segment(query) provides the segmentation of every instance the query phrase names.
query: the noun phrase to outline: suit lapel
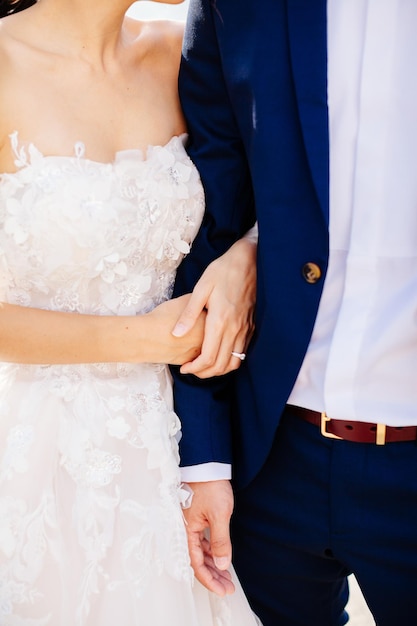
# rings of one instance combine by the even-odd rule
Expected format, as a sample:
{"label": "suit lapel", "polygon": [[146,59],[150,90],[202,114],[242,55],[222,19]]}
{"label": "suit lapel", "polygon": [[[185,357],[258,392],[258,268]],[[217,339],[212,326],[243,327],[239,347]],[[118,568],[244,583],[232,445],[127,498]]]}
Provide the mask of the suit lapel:
{"label": "suit lapel", "polygon": [[289,40],[292,66],[300,118],[308,160],[317,195],[326,220],[328,220],[329,200],[329,153],[327,99],[327,35],[326,0],[287,0]]}

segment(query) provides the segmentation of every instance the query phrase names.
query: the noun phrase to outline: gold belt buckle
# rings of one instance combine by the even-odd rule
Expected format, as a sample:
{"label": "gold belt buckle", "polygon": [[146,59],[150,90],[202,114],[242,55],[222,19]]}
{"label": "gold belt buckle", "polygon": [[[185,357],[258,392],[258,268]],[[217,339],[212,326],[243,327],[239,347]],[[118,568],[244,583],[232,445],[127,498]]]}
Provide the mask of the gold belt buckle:
{"label": "gold belt buckle", "polygon": [[321,420],[320,429],[321,433],[324,437],[329,438],[341,440],[343,438],[332,433],[327,432],[326,428],[326,424],[331,420],[331,418],[327,416],[326,412],[322,412],[321,415]]}
{"label": "gold belt buckle", "polygon": [[[320,430],[323,437],[342,440],[343,438],[332,433],[329,433],[326,429],[326,425],[332,418],[327,416],[326,412],[321,412],[321,419]],[[386,424],[376,423],[376,439],[375,441],[376,445],[385,445],[386,441]]]}
{"label": "gold belt buckle", "polygon": [[385,445],[386,441],[386,425],[384,424],[377,423],[376,428],[376,445]]}

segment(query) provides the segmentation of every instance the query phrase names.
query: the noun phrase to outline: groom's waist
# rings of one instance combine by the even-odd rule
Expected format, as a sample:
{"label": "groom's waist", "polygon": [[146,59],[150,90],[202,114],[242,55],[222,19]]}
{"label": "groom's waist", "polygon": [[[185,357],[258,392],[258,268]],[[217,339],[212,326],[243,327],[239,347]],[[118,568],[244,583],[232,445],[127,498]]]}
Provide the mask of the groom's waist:
{"label": "groom's waist", "polygon": [[345,420],[328,416],[325,412],[319,412],[304,408],[292,405],[287,405],[285,411],[288,415],[295,416],[318,427],[322,435],[327,438],[340,439],[360,443],[373,443],[379,445],[396,442],[417,440],[417,426],[389,426],[382,423],[376,423],[352,420]]}

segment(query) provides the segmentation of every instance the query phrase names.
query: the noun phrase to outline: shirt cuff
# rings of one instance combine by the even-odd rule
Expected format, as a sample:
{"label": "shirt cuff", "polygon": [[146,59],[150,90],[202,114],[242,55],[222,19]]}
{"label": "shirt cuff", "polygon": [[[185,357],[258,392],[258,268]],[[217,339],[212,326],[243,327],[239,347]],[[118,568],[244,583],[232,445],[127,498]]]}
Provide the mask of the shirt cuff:
{"label": "shirt cuff", "polygon": [[243,236],[243,239],[245,239],[257,244],[258,242],[258,223],[256,222],[252,228]]}
{"label": "shirt cuff", "polygon": [[206,482],[218,480],[231,480],[231,465],[223,463],[213,462],[184,467],[180,467],[181,477],[181,481],[186,483],[193,482]]}

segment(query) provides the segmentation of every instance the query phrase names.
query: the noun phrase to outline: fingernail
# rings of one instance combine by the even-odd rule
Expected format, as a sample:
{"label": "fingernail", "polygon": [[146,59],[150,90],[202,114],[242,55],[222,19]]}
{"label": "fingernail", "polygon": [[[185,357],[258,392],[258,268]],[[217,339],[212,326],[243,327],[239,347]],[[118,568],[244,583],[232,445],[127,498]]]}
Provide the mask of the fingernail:
{"label": "fingernail", "polygon": [[180,337],[184,335],[187,331],[187,330],[186,326],[182,323],[181,323],[176,324],[176,325],[172,331],[172,335],[178,337]]}
{"label": "fingernail", "polygon": [[226,557],[214,557],[214,562],[217,568],[221,570],[224,570],[228,568],[229,564],[229,559]]}

